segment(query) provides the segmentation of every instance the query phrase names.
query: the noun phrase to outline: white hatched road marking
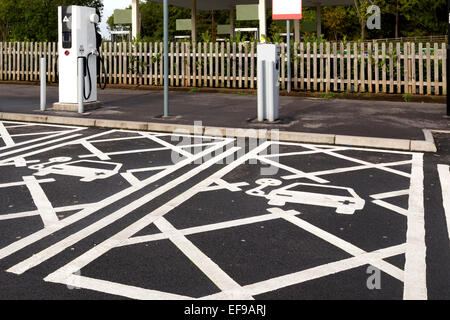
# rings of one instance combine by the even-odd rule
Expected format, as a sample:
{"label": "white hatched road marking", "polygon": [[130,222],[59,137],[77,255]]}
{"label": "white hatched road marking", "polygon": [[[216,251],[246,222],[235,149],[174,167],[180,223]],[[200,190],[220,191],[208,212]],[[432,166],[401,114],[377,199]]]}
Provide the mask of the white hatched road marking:
{"label": "white hatched road marking", "polygon": [[53,207],[51,203],[48,199],[40,185],[37,179],[33,176],[24,176],[23,179],[31,194],[33,200],[36,206],[44,224],[46,228],[47,227],[57,224],[59,220]]}
{"label": "white hatched road marking", "polygon": [[[191,299],[188,297],[76,275],[78,271],[113,248],[169,238],[222,292],[203,298],[220,299],[253,299],[253,296],[368,264],[372,265],[404,283],[404,299],[427,299],[424,228],[423,183],[423,155],[398,151],[384,151],[390,153],[412,155],[412,160],[376,164],[336,153],[345,150],[354,150],[384,152],[383,150],[310,145],[293,143],[265,142],[165,204],[47,276],[44,280],[137,299]],[[410,179],[410,189],[385,192],[372,195],[373,203],[406,216],[407,222],[406,243],[391,247],[368,252],[300,218],[296,210],[284,211],[278,208],[269,209],[270,214],[178,230],[163,216],[198,194],[216,190],[241,191],[240,186],[248,186],[247,182],[228,183],[223,177],[247,161],[256,159],[293,173],[283,179],[306,178],[325,185],[328,181],[318,176],[368,169],[378,169]],[[354,256],[353,257],[248,285],[242,287],[188,239],[187,235],[241,226],[276,219],[282,219],[320,238]],[[40,215],[45,223],[45,228],[0,250],[1,259],[83,218],[173,172],[185,165],[223,148],[234,139],[224,139],[214,144],[173,145],[159,138],[170,135],[155,133],[139,133],[142,137],[126,137],[117,139],[128,140],[148,138],[164,146],[155,149],[172,150],[188,158],[172,166],[156,168],[137,168],[121,174],[132,186],[97,203],[57,208],[53,208],[39,184],[52,182],[48,179],[38,180],[31,176],[23,178],[30,192],[38,210],[4,215],[5,220]],[[219,161],[237,152],[239,148],[231,148],[162,186],[83,229],[9,268],[9,272],[20,274],[55,256],[63,250],[89,236],[213,165]],[[120,152],[104,153],[92,143],[110,141],[115,139],[94,139],[115,132],[138,133],[134,131],[111,130],[106,132],[46,147],[47,144],[59,142],[79,135],[61,138],[39,144],[44,149],[21,154],[31,148],[26,147],[5,155],[20,154],[0,162],[0,166],[14,165],[26,165],[26,157],[73,144],[81,144],[93,154],[80,157],[97,157],[101,160],[110,160],[110,155],[140,152],[145,150],[131,150]],[[321,153],[358,163],[357,166],[306,173],[300,170],[278,163],[275,157],[298,156]],[[310,150],[272,155],[259,155],[272,144],[299,146]],[[449,166],[439,166],[445,209],[448,221]],[[409,206],[406,210],[382,200],[409,194]],[[383,259],[405,253],[406,258],[405,269],[401,269],[383,260]],[[151,223],[159,228],[162,233],[145,236],[132,237]],[[132,172],[163,170],[141,182]],[[59,222],[56,212],[69,211],[69,207],[82,210]],[[184,149],[203,145],[214,145],[199,154],[193,155]],[[411,164],[411,175],[389,167]],[[2,184],[5,188],[24,184],[13,182]]]}
{"label": "white hatched road marking", "polygon": [[4,144],[5,142],[6,147],[9,147],[15,145],[14,141],[13,140],[2,122],[0,122],[0,136],[3,140]]}
{"label": "white hatched road marking", "polygon": [[450,170],[449,172],[450,168],[448,165],[438,165],[438,173],[440,178],[442,194],[443,204],[445,214],[446,218],[447,228],[447,232],[449,236],[449,241],[450,239]]}

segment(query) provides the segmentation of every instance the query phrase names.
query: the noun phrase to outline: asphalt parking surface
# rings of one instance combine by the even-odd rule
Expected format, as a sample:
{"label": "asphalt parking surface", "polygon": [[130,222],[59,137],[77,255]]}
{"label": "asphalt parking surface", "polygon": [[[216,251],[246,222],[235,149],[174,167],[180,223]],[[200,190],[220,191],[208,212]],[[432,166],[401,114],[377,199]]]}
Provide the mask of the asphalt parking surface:
{"label": "asphalt parking surface", "polygon": [[450,299],[450,254],[446,210],[450,153],[450,135],[436,135],[440,150],[436,155],[345,147],[262,141],[237,141],[232,138],[197,137],[178,133],[169,134],[101,129],[2,121],[0,125],[0,299],[185,299],[189,298],[286,300],[313,299]]}
{"label": "asphalt parking surface", "polygon": [[204,126],[209,126],[233,128],[276,129],[283,131],[344,135],[384,138],[424,140],[423,129],[435,129],[448,130],[448,120],[443,117],[446,106],[441,103],[421,103],[366,100],[327,99],[280,96],[280,122],[267,124],[253,121],[257,115],[257,95],[244,94],[204,93],[170,91],[170,113],[174,116],[167,119],[162,119],[163,105],[163,91],[145,90],[108,89],[99,92],[99,99],[102,103],[102,108],[81,115],[71,112],[55,111],[51,109],[54,102],[58,102],[58,87],[47,87],[47,111],[39,112],[40,90],[39,86],[28,85],[0,84],[0,112],[11,113],[20,113],[50,116],[77,117],[97,119],[191,125],[196,121],[201,120]]}

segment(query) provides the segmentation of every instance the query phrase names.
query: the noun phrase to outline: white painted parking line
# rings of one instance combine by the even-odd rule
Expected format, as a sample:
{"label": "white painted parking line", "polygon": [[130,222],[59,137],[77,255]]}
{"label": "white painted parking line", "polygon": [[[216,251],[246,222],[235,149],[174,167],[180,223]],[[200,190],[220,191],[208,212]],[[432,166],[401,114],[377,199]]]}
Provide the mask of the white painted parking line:
{"label": "white painted parking line", "polygon": [[[35,210],[31,211],[21,212],[9,214],[4,214],[0,215],[0,221],[2,220],[6,220],[17,219],[40,215],[38,210]],[[82,210],[88,208],[92,207],[95,205],[93,204],[83,204],[81,205],[75,205],[60,207],[55,207],[54,209],[56,213],[62,213],[70,211]],[[39,180],[40,183],[43,183],[44,180]],[[54,180],[52,179],[47,179],[50,180]]]}
{"label": "white painted parking line", "polygon": [[183,156],[188,157],[192,156],[192,154],[191,153],[184,150],[182,148],[167,142],[161,139],[150,134],[148,134],[147,137],[156,142],[173,150]]}
{"label": "white painted parking line", "polygon": [[33,216],[35,216],[39,215],[39,212],[37,211],[31,211],[27,212],[24,212],[8,214],[4,214],[0,215],[0,221],[16,219]]}
{"label": "white painted parking line", "polygon": [[410,190],[406,189],[405,190],[401,190],[389,192],[381,193],[373,195],[371,195],[371,198],[378,200],[384,199],[401,196],[408,195]]}
{"label": "white painted parking line", "polygon": [[0,122],[0,138],[2,138],[4,143],[5,143],[6,147],[9,147],[14,145],[15,144],[13,140],[5,127],[1,121]]}
{"label": "white painted parking line", "polygon": [[[0,184],[0,188],[8,188],[12,187],[23,186],[27,184],[27,182],[25,181],[20,181],[16,182],[13,182]],[[55,179],[51,178],[52,179],[45,179],[37,180],[35,181],[39,184],[44,183],[48,183],[55,182]]]}
{"label": "white painted parking line", "polygon": [[[367,253],[363,250],[352,244],[342,239],[311,224],[296,216],[288,215],[284,215],[280,214],[279,217],[295,225],[324,240],[346,252],[354,256],[360,256]],[[403,282],[403,270],[400,269],[382,260],[371,259],[366,261],[367,263],[372,265],[399,280]]]}
{"label": "white painted parking line", "polygon": [[[79,212],[68,217],[62,220],[56,225],[54,225],[49,228],[45,228],[19,240],[1,249],[0,250],[0,260],[46,237],[51,234],[74,223],[115,202],[120,200],[141,189],[165,177],[187,165],[198,159],[200,159],[207,155],[223,149],[227,145],[234,141],[233,139],[221,139],[216,145],[206,149],[202,152],[182,161],[168,167],[164,170],[149,178],[142,181],[137,185],[132,186],[96,203],[94,206],[90,206],[85,208]],[[79,139],[75,141],[69,141],[29,153],[22,156],[29,156],[38,154],[70,145],[74,145],[83,141],[100,137],[118,131],[112,130]]]}
{"label": "white painted parking line", "polygon": [[[39,144],[35,144],[22,148],[10,151],[11,152],[2,153],[1,156],[8,156],[14,154],[21,153],[28,150],[33,149],[39,148],[50,144],[72,139],[76,138],[81,136],[81,134],[73,134],[75,135],[65,136],[58,139],[45,142]],[[2,164],[17,160],[18,159],[24,158],[50,150],[51,150],[67,145],[67,142],[62,144],[56,145],[35,151],[23,154],[2,160],[0,160],[0,164]]]}
{"label": "white painted parking line", "polygon": [[[248,285],[242,288],[250,295],[254,296],[291,286],[334,274],[366,265],[367,261],[380,260],[393,256],[404,253],[406,244],[387,248],[368,253],[364,253],[360,255],[342,260],[326,264],[297,272]],[[204,297],[205,300],[216,299],[228,299],[234,297],[229,292],[222,292],[217,294]]]}
{"label": "white painted parking line", "polygon": [[[149,213],[139,219],[134,218],[128,226],[101,243],[93,246],[70,262],[50,273],[44,280],[52,282],[137,299],[191,299],[185,296],[120,283],[78,275],[82,269],[117,247],[126,248],[141,243],[163,240],[170,240],[221,292],[204,297],[212,299],[252,299],[258,295],[367,265],[371,265],[403,283],[403,299],[427,299],[423,190],[423,154],[345,147],[321,146],[267,141],[248,152],[237,147],[224,150],[235,139],[219,139],[212,143],[174,144],[167,142],[167,137],[182,137],[177,135],[131,131],[112,130],[70,141],[55,137],[49,146],[44,143],[39,151],[29,151],[28,146],[7,160],[0,161],[0,166],[27,165],[28,157],[55,150],[62,155],[59,149],[71,145],[84,146],[91,155],[76,155],[80,158],[97,157],[106,164],[111,164],[109,156],[167,150],[183,155],[182,161],[166,165],[157,161],[154,167],[130,167],[126,161],[119,165],[124,167],[113,174],[120,179],[119,191],[97,202],[61,207],[53,207],[40,184],[58,182],[58,172],[55,179],[37,179],[33,176],[24,177],[24,182],[11,182],[0,184],[1,189],[26,185],[38,210],[1,214],[0,221],[41,215],[45,228],[10,244],[0,250],[0,259],[9,256],[54,233],[111,205],[164,178],[169,181],[139,198],[103,213],[108,214],[93,220],[90,224],[38,252],[22,251],[25,259],[9,267],[8,272],[21,274],[56,256],[65,250],[125,217],[133,218],[133,212],[206,170],[235,155],[240,156],[206,178]],[[188,235],[204,233],[215,233],[222,230],[276,220],[281,220],[325,242],[326,246],[334,247],[349,253],[352,257],[284,275],[243,286],[218,262],[208,256],[202,245],[198,246]],[[335,209],[338,221],[352,221],[349,213],[358,210],[357,219],[365,219],[364,213],[382,212],[381,218],[389,210],[402,215],[398,220],[400,236],[399,241],[380,242],[377,250],[368,252],[365,244],[316,224],[313,215],[322,213],[309,207],[323,208],[325,199],[334,202],[328,205]],[[231,196],[234,202],[242,197],[259,197],[263,207],[249,217],[248,212],[236,212],[236,216],[223,215],[231,220],[203,225],[195,223],[193,227],[178,230],[168,214],[176,208],[175,216],[199,197],[217,196],[223,193]],[[386,191],[386,188],[374,188],[376,194],[368,195],[361,191],[359,181],[349,181],[349,185],[341,185],[332,178],[325,180],[329,175],[340,174],[369,169],[380,170],[394,175],[404,183],[406,177],[410,182],[409,189]],[[312,154],[321,154],[353,162],[351,167],[333,168],[333,161],[321,172],[305,172],[304,160]],[[404,160],[387,163],[373,163],[339,153],[348,150],[369,151],[408,155],[413,160]],[[248,164],[258,164],[256,171],[268,165],[287,171],[291,175],[264,179],[249,173],[250,179],[236,177]],[[132,146],[128,150],[104,152],[101,145],[95,146],[97,142],[107,143],[118,140],[106,136],[116,132],[124,144]],[[448,204],[449,166],[438,166],[442,186],[444,205]],[[384,259],[405,253],[404,271]],[[392,204],[388,199],[403,196],[409,196],[408,210]],[[293,147],[286,153],[266,154],[272,145]],[[138,146],[157,143],[162,147],[131,150],[135,139]],[[276,158],[289,156],[297,160],[288,165],[279,164]],[[143,230],[153,224],[161,232],[142,236]],[[284,184],[288,179],[304,178],[313,180],[316,184],[299,182]],[[28,168],[38,170],[54,160],[50,156],[42,162]],[[305,192],[311,197],[321,195],[322,203],[305,201]],[[205,157],[207,161],[185,169],[176,176],[175,172]],[[141,181],[135,173],[153,171],[153,175]],[[401,165],[411,165],[411,174],[394,168]],[[190,153],[188,148],[212,146],[198,153]],[[58,161],[64,165],[81,162],[71,158]],[[65,218],[57,212],[76,211]],[[121,133],[139,134],[139,137],[124,137]],[[403,229],[406,224],[406,242],[402,243]],[[278,184],[264,185],[268,180],[278,181]],[[330,192],[340,190],[339,196]],[[367,206],[370,202],[380,207]],[[191,141],[194,136],[184,135]],[[345,189],[348,196],[341,195]],[[121,177],[130,183],[129,187]],[[208,137],[195,136],[204,139]]]}
{"label": "white painted parking line", "polygon": [[446,218],[447,227],[447,231],[450,241],[450,166],[446,165],[438,165],[438,172],[440,180],[442,193],[443,205]]}
{"label": "white painted parking line", "polygon": [[[174,208],[166,204],[150,213],[107,240],[88,251],[68,264],[49,275],[44,280],[52,282],[62,283],[66,284],[68,277],[104,254],[148,225],[153,223],[159,218]],[[209,160],[203,164],[187,173],[172,181],[163,187],[170,189],[189,178],[213,165],[218,161],[236,152],[239,149],[235,147]],[[53,256],[55,249],[59,252],[61,248],[66,246],[67,242],[74,243],[70,237],[52,247],[48,254]],[[159,188],[148,195],[135,201],[144,204],[151,200],[156,196],[155,192],[160,193]],[[25,271],[21,266],[29,266],[31,263],[23,262],[7,271],[17,273],[21,273]],[[89,227],[75,234],[81,241],[86,235]],[[186,192],[171,201],[179,201],[184,202],[180,199],[185,197]],[[118,295],[127,296],[127,292],[122,290],[114,293]],[[42,253],[49,250],[43,250],[40,255],[39,260],[43,258]]]}
{"label": "white painted parking line", "polygon": [[296,178],[305,178],[309,179],[318,183],[322,183],[324,184],[330,182],[326,180],[315,176],[315,175],[301,171],[272,160],[270,160],[264,157],[258,156],[257,159],[270,165],[275,166],[290,172],[294,173]]}
{"label": "white painted parking line", "polygon": [[407,221],[407,245],[405,266],[404,295],[404,300],[427,300],[426,270],[426,256],[425,233],[423,185],[424,178],[423,167],[423,154],[413,154],[413,160],[411,172],[411,177],[409,203]]}
{"label": "white painted parking line", "polygon": [[242,299],[254,300],[252,296],[245,293],[240,285],[227,274],[215,263],[190,241],[179,231],[175,228],[165,219],[162,217],[154,222],[155,226],[164,234],[167,233],[169,240],[175,244],[186,256],[190,260],[222,291],[232,291]]}
{"label": "white painted parking line", "polygon": [[51,203],[48,199],[38,181],[34,176],[23,176],[24,181],[30,192],[33,200],[37,208],[40,215],[45,226],[46,227],[57,224],[59,220],[53,207]]}
{"label": "white painted parking line", "polygon": [[[151,148],[145,149],[129,150],[119,151],[104,153],[105,157],[108,157],[118,155],[122,155],[131,154],[153,152],[157,151],[161,151],[172,150],[168,147],[161,147],[157,148]],[[88,155],[80,155],[79,157],[83,159],[86,158],[91,158],[96,157],[98,156],[94,154],[90,154]]]}
{"label": "white painted parking line", "polygon": [[44,135],[49,135],[63,133],[68,133],[68,131],[48,131],[46,132],[35,132],[29,133],[15,134],[9,135],[12,137],[25,137],[29,136]]}
{"label": "white painted parking line", "polygon": [[[295,216],[300,213],[294,210],[292,214],[282,211],[271,211],[271,214],[185,229],[177,230],[162,217],[200,192],[206,192],[214,190],[226,190],[237,193],[239,188],[231,190],[222,186],[215,188],[215,184],[221,180],[228,184],[222,177],[252,158],[258,158],[258,153],[269,146],[271,142],[268,142],[216,172],[211,176],[172,200],[111,238],[87,252],[67,265],[48,276],[45,280],[66,284],[68,277],[110,250],[116,247],[164,239],[170,239],[184,252],[186,256],[195,262],[200,269],[222,289],[221,293],[209,296],[211,298],[223,298],[244,299],[279,288],[343,271],[352,269],[362,265],[371,264],[400,281],[404,280],[404,271],[382,259],[404,253],[407,249],[409,244],[404,244],[368,253],[354,245],[327,232]],[[311,233],[337,247],[355,256],[354,257],[292,274],[244,287],[234,287],[228,290],[223,289],[231,284],[225,284],[231,279],[215,264],[211,264],[199,249],[186,239],[186,235],[203,232],[209,232],[259,222],[272,220],[279,218],[283,219]],[[134,235],[152,223],[161,229],[162,233],[147,236],[131,237]],[[405,190],[374,195],[379,198],[403,195]],[[124,290],[112,290],[108,288],[108,292],[130,297]],[[94,287],[90,289],[106,292],[101,286]],[[422,165],[417,160],[413,163],[413,167]],[[412,172],[416,175],[418,171],[416,167]],[[385,168],[381,164],[379,169]]]}
{"label": "white painted parking line", "polygon": [[380,206],[385,208],[402,215],[407,216],[408,216],[408,210],[395,205],[389,203],[382,200],[375,200],[371,202],[373,203]]}
{"label": "white painted parking line", "polygon": [[[40,128],[43,127],[50,129],[54,129],[54,131],[48,131],[44,132],[40,131],[35,131],[30,133],[18,134],[11,134],[10,137],[24,137],[29,136],[44,135],[44,137],[31,139],[9,145],[7,143],[5,147],[0,147],[0,151],[2,150],[6,150],[12,147],[16,147],[28,145],[47,140],[49,140],[48,143],[52,143],[51,139],[64,135],[72,134],[80,131],[88,129],[86,128],[69,126],[59,125],[46,125],[26,124],[20,124],[20,122],[10,122],[13,123],[18,123],[17,125],[4,127],[5,129],[3,134],[9,135],[8,131],[15,128],[26,127],[32,130],[36,127]],[[62,129],[69,129],[67,130],[60,130]],[[0,126],[2,123],[0,120]],[[4,125],[7,122],[3,122]]]}
{"label": "white painted parking line", "polygon": [[193,300],[192,298],[185,296],[167,293],[159,291],[140,288],[140,287],[125,285],[108,281],[77,275],[70,275],[66,280],[67,286],[71,286],[77,288],[84,288],[90,290],[100,291],[114,295],[117,295],[117,292],[123,292],[123,295],[135,300]]}
{"label": "white painted parking line", "polygon": [[[8,269],[9,272],[21,274],[56,255],[65,249],[107,226],[122,218],[133,211],[146,204],[157,197],[174,188],[181,183],[189,179],[208,168],[225,155],[225,152],[216,157],[184,174],[144,196],[123,207],[100,220],[90,225],[84,229],[76,233],[38,253],[16,265]],[[171,171],[176,171],[172,169],[156,175],[146,180],[145,185],[149,185],[149,181],[155,181],[159,179],[159,175],[166,176]],[[204,153],[189,158],[189,163],[195,158],[199,156],[204,157]],[[124,196],[119,195],[116,201]],[[233,154],[237,150],[233,148],[232,150]],[[187,163],[179,162],[183,166]],[[108,201],[107,205],[113,203]],[[172,166],[177,168],[177,165]],[[104,206],[99,206],[99,209]],[[224,142],[226,145],[228,142]]]}
{"label": "white painted parking line", "polygon": [[111,158],[107,155],[94,146],[93,144],[85,140],[86,141],[81,142],[82,147],[83,146],[92,153],[93,156],[96,157],[101,160],[111,160]]}

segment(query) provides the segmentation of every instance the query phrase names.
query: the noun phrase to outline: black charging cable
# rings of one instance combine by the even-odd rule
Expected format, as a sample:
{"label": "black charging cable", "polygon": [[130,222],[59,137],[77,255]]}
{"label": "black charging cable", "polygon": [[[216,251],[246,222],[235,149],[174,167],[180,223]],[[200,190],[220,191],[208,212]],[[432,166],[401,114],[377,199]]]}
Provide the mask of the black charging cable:
{"label": "black charging cable", "polygon": [[105,89],[107,85],[107,77],[105,64],[104,59],[103,57],[99,56],[99,61],[101,62],[102,68],[103,78],[103,83],[102,81],[102,77],[100,73],[99,77],[99,86],[101,90],[105,90]]}
{"label": "black charging cable", "polygon": [[89,65],[89,57],[94,54],[92,52],[88,54],[85,61],[85,68],[86,72],[85,73],[85,78],[87,75],[88,79],[89,87],[89,92],[87,96],[86,95],[86,91],[85,89],[83,93],[85,100],[89,100],[90,96],[91,98],[92,90],[92,82],[90,70]]}

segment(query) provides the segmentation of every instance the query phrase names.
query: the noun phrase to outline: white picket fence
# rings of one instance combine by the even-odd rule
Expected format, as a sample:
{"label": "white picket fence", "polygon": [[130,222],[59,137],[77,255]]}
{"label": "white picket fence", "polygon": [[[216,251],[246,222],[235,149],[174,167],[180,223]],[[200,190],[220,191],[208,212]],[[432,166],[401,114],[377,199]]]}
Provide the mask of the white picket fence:
{"label": "white picket fence", "polygon": [[[291,53],[292,65],[292,89],[296,91],[337,92],[400,93],[438,95],[446,95],[446,43],[417,43],[413,42],[399,43],[362,43],[310,42],[293,44]],[[204,43],[172,42],[169,47],[170,86],[255,89],[257,82],[257,52],[255,43]],[[116,43],[106,42],[102,47],[108,84],[126,85],[159,86],[163,85],[163,46],[161,42]],[[57,82],[58,56],[56,43],[0,42],[0,81],[39,81],[39,57],[47,57],[47,74],[49,81]],[[281,74],[281,89],[287,88],[286,44],[281,44],[282,57]]]}

